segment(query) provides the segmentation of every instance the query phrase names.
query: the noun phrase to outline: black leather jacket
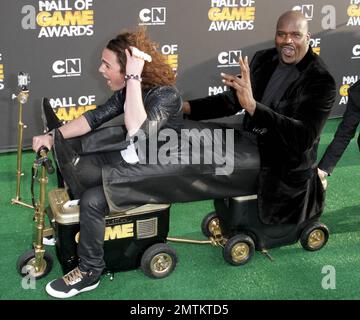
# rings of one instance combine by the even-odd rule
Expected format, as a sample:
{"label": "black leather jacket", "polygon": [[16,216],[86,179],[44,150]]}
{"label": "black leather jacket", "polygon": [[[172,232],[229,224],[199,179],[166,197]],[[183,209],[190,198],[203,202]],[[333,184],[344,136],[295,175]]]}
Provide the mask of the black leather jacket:
{"label": "black leather jacket", "polygon": [[[149,122],[156,122],[157,130],[166,127],[178,130],[183,126],[182,103],[180,95],[177,89],[171,86],[159,86],[143,91],[143,98],[145,109],[147,114],[147,118],[140,129],[141,129],[147,134],[149,126]],[[126,94],[126,90],[124,89],[115,92],[104,104],[100,105],[95,109],[87,111],[83,114],[90,126],[92,130],[97,128],[104,123],[123,113],[124,113],[124,105]]]}
{"label": "black leather jacket", "polygon": [[[92,130],[91,132],[83,136],[81,140],[81,153],[83,154],[121,150],[126,148],[130,142],[125,125],[110,120],[124,113],[124,105],[126,94],[125,88],[116,92],[103,104],[98,106],[96,109],[87,111],[83,114]],[[161,128],[168,128],[174,129],[178,133],[183,126],[182,101],[178,91],[175,87],[169,86],[159,86],[143,91],[143,96],[144,106],[147,114],[147,118],[134,136],[143,140],[148,140],[150,134],[159,133]],[[144,147],[149,147],[147,142],[144,146],[143,143],[138,151]],[[145,155],[148,152],[144,151]]]}

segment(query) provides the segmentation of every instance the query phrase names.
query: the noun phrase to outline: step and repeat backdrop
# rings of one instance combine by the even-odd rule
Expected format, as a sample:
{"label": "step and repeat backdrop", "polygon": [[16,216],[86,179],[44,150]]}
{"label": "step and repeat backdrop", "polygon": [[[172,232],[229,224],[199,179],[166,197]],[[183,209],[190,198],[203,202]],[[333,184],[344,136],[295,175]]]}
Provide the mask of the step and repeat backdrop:
{"label": "step and repeat backdrop", "polygon": [[59,118],[65,121],[72,120],[87,110],[93,108],[105,101],[111,94],[98,70],[102,50],[109,40],[125,29],[133,29],[140,25],[146,25],[151,38],[159,43],[159,49],[177,74],[177,86],[185,99],[217,94],[228,89],[221,84],[220,72],[239,73],[237,62],[239,56],[252,56],[258,50],[273,47],[276,21],[280,14],[289,9],[302,11],[308,19],[312,35],[311,46],[325,61],[336,80],[338,93],[332,114],[334,118],[343,114],[347,101],[347,88],[359,79],[360,69],[360,0],[156,0],[55,0],[45,1],[23,0],[0,0],[0,152],[15,150],[17,146],[19,103],[13,96],[19,94],[18,77],[19,72],[28,73],[30,77],[28,101],[23,105],[23,122],[27,127],[24,131],[24,148],[30,147],[32,135],[42,133],[41,106],[42,97],[48,97]]}

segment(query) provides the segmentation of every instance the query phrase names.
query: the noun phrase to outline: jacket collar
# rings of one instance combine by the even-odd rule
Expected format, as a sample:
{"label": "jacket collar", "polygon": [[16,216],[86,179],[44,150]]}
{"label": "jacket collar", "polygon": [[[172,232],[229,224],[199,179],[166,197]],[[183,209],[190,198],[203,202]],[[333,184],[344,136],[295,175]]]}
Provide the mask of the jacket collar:
{"label": "jacket collar", "polygon": [[315,59],[316,54],[313,51],[310,45],[308,49],[308,50],[304,57],[303,58],[300,62],[296,64],[296,68],[301,72],[305,70],[311,62],[313,62]]}

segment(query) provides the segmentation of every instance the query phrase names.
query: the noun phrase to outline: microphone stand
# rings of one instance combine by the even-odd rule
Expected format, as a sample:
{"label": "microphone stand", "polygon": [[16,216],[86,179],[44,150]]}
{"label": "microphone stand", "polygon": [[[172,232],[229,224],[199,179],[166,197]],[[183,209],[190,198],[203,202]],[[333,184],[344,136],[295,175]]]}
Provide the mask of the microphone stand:
{"label": "microphone stand", "polygon": [[17,97],[14,93],[12,96],[13,99],[17,99],[19,103],[19,107],[18,130],[18,138],[17,159],[17,163],[16,186],[16,198],[11,199],[11,203],[21,205],[30,208],[35,208],[31,205],[21,201],[20,193],[20,189],[21,177],[23,175],[22,170],[22,155],[23,133],[23,129],[27,127],[22,121],[23,104],[27,102],[29,94],[29,89],[25,86],[21,86],[21,90]]}

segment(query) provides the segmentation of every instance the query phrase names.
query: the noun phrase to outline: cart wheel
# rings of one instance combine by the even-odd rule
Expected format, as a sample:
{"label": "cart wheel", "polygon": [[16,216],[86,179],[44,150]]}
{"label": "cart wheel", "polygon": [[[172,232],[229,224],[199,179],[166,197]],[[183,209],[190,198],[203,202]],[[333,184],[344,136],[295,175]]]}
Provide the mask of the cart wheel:
{"label": "cart wheel", "polygon": [[47,252],[44,253],[44,256],[41,262],[39,270],[35,270],[35,253],[34,249],[31,249],[20,256],[17,262],[17,270],[20,274],[23,277],[29,274],[35,278],[36,280],[46,276],[47,275],[48,275],[52,268],[53,262],[51,255]]}
{"label": "cart wheel", "polygon": [[151,278],[163,278],[167,276],[175,269],[177,261],[176,251],[164,243],[158,243],[149,247],[144,253],[141,259],[141,269],[143,270],[144,274]]}
{"label": "cart wheel", "polygon": [[223,252],[223,256],[226,262],[233,265],[237,266],[246,264],[250,260],[254,253],[255,247],[254,242],[250,236],[243,234],[238,234],[229,239],[226,243]]}
{"label": "cart wheel", "polygon": [[202,232],[205,236],[209,238],[214,236],[214,229],[219,229],[219,219],[217,214],[215,213],[217,212],[211,212],[204,217],[201,224],[201,228]]}
{"label": "cart wheel", "polygon": [[327,227],[323,224],[319,222],[316,222],[306,227],[305,227],[301,234],[300,238],[300,242],[302,246],[305,250],[311,251],[315,251],[320,249],[327,243],[329,236],[329,231]]}

